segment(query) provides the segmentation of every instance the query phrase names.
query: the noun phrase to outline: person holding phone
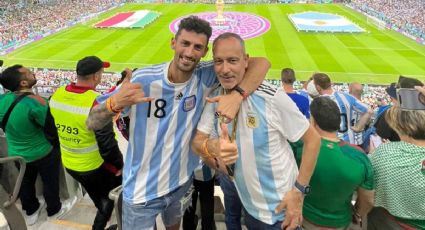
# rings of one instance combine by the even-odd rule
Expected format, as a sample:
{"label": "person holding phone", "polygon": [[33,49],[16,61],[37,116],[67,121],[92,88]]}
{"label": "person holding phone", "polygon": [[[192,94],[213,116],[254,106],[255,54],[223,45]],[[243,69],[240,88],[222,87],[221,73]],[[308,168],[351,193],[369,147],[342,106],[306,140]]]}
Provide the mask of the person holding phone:
{"label": "person holding phone", "polygon": [[[425,111],[419,101],[418,94],[420,92],[413,89],[423,87],[422,83],[416,79],[402,77],[399,81],[398,97],[402,99],[388,110],[385,117],[391,127],[397,132],[400,137],[401,141],[385,143],[379,146],[370,157],[371,162],[374,170],[375,180],[375,207],[370,213],[368,217],[368,229],[425,229]],[[407,101],[408,98],[415,101]]]}

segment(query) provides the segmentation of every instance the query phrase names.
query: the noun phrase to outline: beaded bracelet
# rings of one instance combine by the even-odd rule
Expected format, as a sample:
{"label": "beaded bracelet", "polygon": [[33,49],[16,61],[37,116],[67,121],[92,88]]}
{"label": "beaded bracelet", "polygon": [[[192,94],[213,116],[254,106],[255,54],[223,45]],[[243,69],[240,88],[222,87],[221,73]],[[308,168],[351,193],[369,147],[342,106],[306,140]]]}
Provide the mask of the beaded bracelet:
{"label": "beaded bracelet", "polygon": [[215,154],[211,154],[208,149],[208,145],[207,147],[209,139],[207,137],[207,140],[206,138],[202,144],[202,152],[205,158],[214,158],[215,156]]}
{"label": "beaded bracelet", "polygon": [[114,113],[120,113],[122,110],[123,109],[117,110],[113,108],[115,104],[113,100],[113,97],[109,97],[106,101],[106,107],[109,112]]}

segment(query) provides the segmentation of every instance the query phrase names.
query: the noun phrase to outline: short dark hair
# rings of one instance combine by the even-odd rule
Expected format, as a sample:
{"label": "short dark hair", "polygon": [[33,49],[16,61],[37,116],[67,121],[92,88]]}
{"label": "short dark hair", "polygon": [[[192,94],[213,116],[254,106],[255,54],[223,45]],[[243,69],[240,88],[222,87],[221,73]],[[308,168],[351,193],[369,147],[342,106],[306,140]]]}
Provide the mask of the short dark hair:
{"label": "short dark hair", "polygon": [[339,130],[341,121],[341,116],[339,108],[337,104],[332,99],[327,96],[321,96],[314,99],[310,106],[311,115],[316,123],[319,127],[321,129],[328,132],[334,132]]}
{"label": "short dark hair", "polygon": [[329,89],[327,88],[331,87],[331,81],[328,75],[324,73],[317,73],[313,74],[313,79],[315,84],[319,86],[323,89]]}
{"label": "short dark hair", "polygon": [[102,61],[99,57],[95,56],[87,56],[77,62],[76,71],[78,76],[85,78],[87,76],[93,74],[97,72],[103,68],[109,68],[111,63]]}
{"label": "short dark hair", "polygon": [[207,42],[208,42],[212,34],[212,28],[209,23],[209,22],[198,17],[192,15],[181,20],[179,25],[178,30],[175,36],[177,38],[180,34],[182,30],[185,30],[189,32],[195,32],[199,34],[205,34],[207,38]]}
{"label": "short dark hair", "polygon": [[214,39],[213,44],[213,50],[216,44],[219,40],[222,40],[230,38],[234,38],[239,41],[240,44],[242,49],[242,51],[245,55],[245,43],[244,41],[238,34],[230,32],[226,32],[222,34],[221,34],[217,37]]}
{"label": "short dark hair", "polygon": [[19,87],[20,83],[23,78],[23,74],[18,70],[24,67],[22,66],[24,65],[16,64],[5,69],[0,75],[0,84],[2,84],[4,88],[8,90],[13,92],[19,89]]}
{"label": "short dark hair", "polygon": [[289,68],[283,68],[281,72],[281,81],[286,84],[292,84],[294,83],[296,79],[295,77],[295,73],[293,69]]}

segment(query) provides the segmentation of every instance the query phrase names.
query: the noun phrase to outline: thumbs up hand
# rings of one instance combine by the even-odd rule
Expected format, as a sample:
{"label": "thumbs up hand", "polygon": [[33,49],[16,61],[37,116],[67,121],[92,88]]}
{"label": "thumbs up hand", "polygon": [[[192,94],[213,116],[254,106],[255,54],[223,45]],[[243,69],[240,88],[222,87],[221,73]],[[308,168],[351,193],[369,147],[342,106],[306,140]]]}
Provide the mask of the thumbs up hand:
{"label": "thumbs up hand", "polygon": [[220,144],[220,148],[219,155],[223,163],[226,165],[234,164],[238,158],[238,150],[236,142],[231,142],[230,138],[229,137],[227,125],[223,123],[221,123],[221,129]]}
{"label": "thumbs up hand", "polygon": [[122,83],[120,88],[117,93],[112,96],[114,102],[114,110],[121,110],[125,107],[144,102],[148,102],[153,100],[155,98],[149,97],[145,97],[145,96],[142,85],[138,83],[131,83],[130,80],[132,76],[132,72],[130,69],[126,68],[125,73],[126,71],[126,76]]}

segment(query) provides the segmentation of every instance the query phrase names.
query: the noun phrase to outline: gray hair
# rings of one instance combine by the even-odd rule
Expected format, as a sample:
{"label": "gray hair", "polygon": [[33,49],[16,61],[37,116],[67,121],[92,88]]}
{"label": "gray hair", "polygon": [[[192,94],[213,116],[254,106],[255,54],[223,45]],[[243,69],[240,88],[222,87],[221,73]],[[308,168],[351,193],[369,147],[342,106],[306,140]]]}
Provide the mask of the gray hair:
{"label": "gray hair", "polygon": [[398,104],[394,104],[386,113],[385,118],[388,122],[391,127],[400,135],[405,135],[414,139],[419,140],[425,140],[425,110],[402,110]]}
{"label": "gray hair", "polygon": [[219,40],[222,40],[230,38],[234,38],[239,41],[240,44],[242,49],[243,54],[246,54],[245,48],[245,44],[244,41],[238,34],[230,32],[225,32],[214,39],[213,44],[213,51],[216,44]]}

